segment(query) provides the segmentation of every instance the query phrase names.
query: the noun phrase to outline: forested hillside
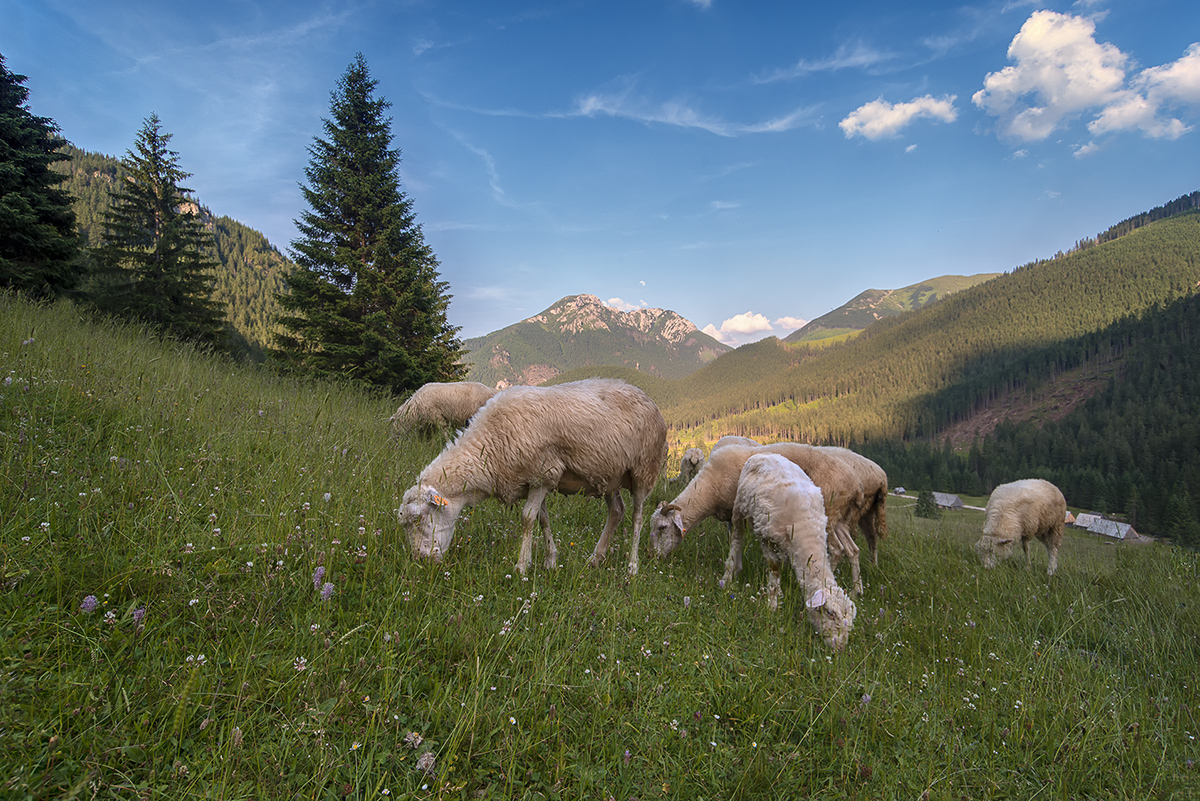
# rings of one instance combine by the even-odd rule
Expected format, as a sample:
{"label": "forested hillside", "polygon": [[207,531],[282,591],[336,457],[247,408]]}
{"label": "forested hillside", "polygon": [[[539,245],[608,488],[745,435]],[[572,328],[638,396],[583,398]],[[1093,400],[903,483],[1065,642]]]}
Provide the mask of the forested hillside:
{"label": "forested hillside", "polygon": [[[285,290],[284,278],[289,268],[287,260],[261,233],[229,217],[216,216],[200,205],[201,219],[213,235],[215,246],[214,258],[222,265],[215,275],[214,299],[225,305],[234,352],[261,361],[271,338],[270,322],[278,312],[274,294]],[[104,229],[104,216],[109,207],[109,189],[124,174],[120,161],[112,157],[67,146],[64,150],[72,158],[55,166],[69,176],[61,186],[75,198],[74,207],[83,246],[89,248],[98,245]]]}
{"label": "forested hillside", "polygon": [[1015,383],[1037,382],[1078,366],[1085,355],[1069,343],[1121,319],[1193,292],[1200,277],[1200,214],[1195,212],[1151,224],[1109,243],[1022,268],[987,283],[963,291],[925,309],[880,321],[854,340],[818,351],[799,346],[776,346],[787,350],[772,362],[792,361],[786,370],[765,372],[744,359],[740,349],[673,386],[664,414],[683,440],[730,432],[753,432],[773,438],[826,442],[933,438],[948,425],[977,412]]}

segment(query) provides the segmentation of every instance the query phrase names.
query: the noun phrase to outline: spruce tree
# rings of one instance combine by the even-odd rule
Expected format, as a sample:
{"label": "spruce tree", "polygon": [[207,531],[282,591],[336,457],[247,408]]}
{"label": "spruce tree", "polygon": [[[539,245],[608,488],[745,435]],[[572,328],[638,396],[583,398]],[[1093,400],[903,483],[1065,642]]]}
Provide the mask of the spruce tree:
{"label": "spruce tree", "polygon": [[401,190],[398,172],[400,150],[391,148],[391,119],[383,115],[390,104],[374,94],[376,85],[360,52],[331,93],[331,117],[322,121],[326,138],[314,137],[302,192],[310,208],[295,222],[301,236],[291,243],[296,268],[288,277],[289,293],[277,296],[285,312],[277,321],[284,332],[276,335],[276,358],[301,373],[323,377],[338,377],[401,394],[431,381],[455,380],[464,374],[458,330],[447,322],[448,284],[439,280],[438,263],[416,222],[411,199]]}
{"label": "spruce tree", "polygon": [[211,298],[216,263],[211,259],[212,237],[199,218],[199,206],[189,196],[190,190],[178,184],[192,175],[179,168],[178,153],[167,147],[173,135],[163,132],[157,114],[150,114],[139,133],[133,150],[127,151],[122,163],[127,175],[111,189],[111,207],[105,215],[105,229],[100,246],[93,251],[98,265],[97,305],[104,311],[143,321],[178,339],[214,344],[221,342],[224,330],[224,308]]}
{"label": "spruce tree", "polygon": [[27,106],[28,90],[23,85],[28,77],[9,72],[0,54],[0,286],[18,290],[36,298],[52,298],[74,289],[80,281],[82,270],[71,197],[58,186],[66,177],[50,168],[55,163],[69,158],[58,150],[67,144],[51,119],[33,115]]}

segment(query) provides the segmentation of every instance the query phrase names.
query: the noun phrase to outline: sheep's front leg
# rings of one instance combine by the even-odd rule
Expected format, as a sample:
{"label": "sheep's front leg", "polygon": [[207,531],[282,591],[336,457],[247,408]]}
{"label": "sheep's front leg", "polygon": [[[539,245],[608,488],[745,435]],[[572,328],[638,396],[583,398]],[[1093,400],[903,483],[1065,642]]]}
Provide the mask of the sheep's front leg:
{"label": "sheep's front leg", "polygon": [[639,559],[640,536],[645,498],[648,492],[635,492],[633,494],[634,505],[631,538],[631,550],[629,566],[629,575],[633,576],[638,573],[639,566],[638,557]]}
{"label": "sheep's front leg", "polygon": [[744,521],[730,524],[730,548],[725,565],[725,571],[721,580],[722,584],[730,582],[735,574],[740,574],[742,567],[742,542],[744,525]]}
{"label": "sheep's front leg", "polygon": [[781,593],[781,571],[783,560],[782,556],[772,543],[764,538],[761,542],[762,553],[767,562],[769,570],[767,590],[768,605],[771,611],[778,611],[779,601]]}
{"label": "sheep's front leg", "polygon": [[516,568],[523,576],[527,571],[532,559],[532,539],[534,527],[540,521],[544,521],[546,536],[550,539],[548,520],[548,513],[543,517],[542,510],[549,490],[545,487],[536,487],[529,490],[522,512],[522,539]]}
{"label": "sheep's front leg", "polygon": [[604,528],[592,554],[587,561],[588,566],[598,566],[605,557],[610,546],[613,535],[624,515],[624,504],[619,491],[604,494],[604,498],[608,506],[608,513]]}

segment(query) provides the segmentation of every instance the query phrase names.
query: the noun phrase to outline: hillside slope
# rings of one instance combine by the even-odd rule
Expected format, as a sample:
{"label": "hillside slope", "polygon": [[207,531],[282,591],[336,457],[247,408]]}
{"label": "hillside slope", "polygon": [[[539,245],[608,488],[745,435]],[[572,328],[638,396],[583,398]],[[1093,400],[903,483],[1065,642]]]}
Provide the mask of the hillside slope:
{"label": "hillside slope", "polygon": [[788,343],[814,342],[862,330],[881,319],[924,307],[937,300],[996,277],[1000,273],[984,273],[969,276],[947,275],[931,279],[899,289],[889,290],[868,289],[841,306],[813,320],[782,340]]}
{"label": "hillside slope", "polygon": [[[1153,223],[1113,241],[1050,260],[1028,265],[991,281],[964,290],[918,312],[906,312],[873,325],[852,341],[815,351],[799,344],[791,346],[791,367],[762,373],[748,363],[742,371],[733,368],[743,357],[740,349],[694,374],[671,394],[663,414],[684,439],[689,429],[706,438],[734,432],[807,441],[844,442],[878,438],[917,438],[935,435],[940,429],[976,412],[1006,388],[1030,351],[1040,351],[1043,366],[1034,370],[1071,369],[1080,354],[1054,349],[1057,345],[1100,330],[1122,318],[1193,293],[1200,281],[1200,215],[1195,212]],[[711,380],[721,373],[738,375],[738,381]]]}
{"label": "hillside slope", "polygon": [[466,340],[468,379],[499,387],[521,384],[539,384],[575,368],[599,366],[626,366],[660,378],[680,378],[729,351],[729,347],[698,330],[694,324],[669,309],[640,309],[625,313],[608,306],[592,294],[565,297],[538,314],[486,336]]}

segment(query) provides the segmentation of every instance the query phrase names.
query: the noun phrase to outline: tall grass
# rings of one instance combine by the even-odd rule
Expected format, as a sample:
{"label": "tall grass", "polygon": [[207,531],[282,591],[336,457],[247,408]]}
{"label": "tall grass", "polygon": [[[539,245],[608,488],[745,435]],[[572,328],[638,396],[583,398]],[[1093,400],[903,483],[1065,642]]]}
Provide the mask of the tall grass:
{"label": "tall grass", "polygon": [[7,798],[819,798],[1184,798],[1196,796],[1198,601],[1196,556],[1167,546],[1115,544],[1069,533],[1055,578],[1046,580],[1044,550],[1035,550],[1033,571],[1017,561],[983,572],[971,549],[982,522],[975,511],[926,522],[895,505],[878,567],[864,565],[866,589],[848,650],[833,656],[807,624],[794,582],[786,580],[779,613],[766,610],[764,564],[753,546],[736,585],[717,588],[727,537],[711,520],[666,563],[644,554],[639,577],[626,576],[628,532],[601,569],[584,565],[604,518],[597,501],[556,497],[549,508],[560,546],[560,569],[516,574],[518,512],[490,501],[466,512],[444,564],[411,559],[393,509],[437,445],[386,436],[393,402],[239,367],[126,327],[83,320],[70,305],[39,307],[10,299],[0,302],[0,796]]}

